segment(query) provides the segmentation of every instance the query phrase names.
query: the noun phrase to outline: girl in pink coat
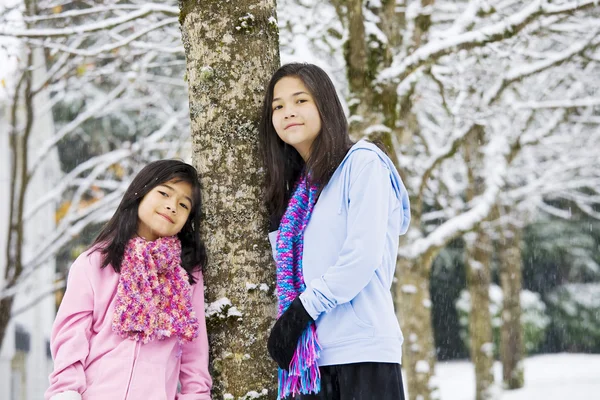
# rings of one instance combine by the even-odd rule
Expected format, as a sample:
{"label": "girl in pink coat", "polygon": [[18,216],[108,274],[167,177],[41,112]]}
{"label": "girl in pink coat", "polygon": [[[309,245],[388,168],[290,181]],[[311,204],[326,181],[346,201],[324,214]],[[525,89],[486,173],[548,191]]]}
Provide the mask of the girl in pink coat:
{"label": "girl in pink coat", "polygon": [[199,183],[196,170],[190,165],[174,160],[163,160],[151,163],[141,170],[127,190],[116,212],[100,233],[91,248],[79,256],[70,269],[66,292],[54,322],[51,341],[54,370],[50,376],[50,386],[45,394],[45,400],[210,400],[211,380],[208,370],[208,345],[204,312],[203,282],[201,269],[206,263],[206,253],[198,231],[201,208]]}

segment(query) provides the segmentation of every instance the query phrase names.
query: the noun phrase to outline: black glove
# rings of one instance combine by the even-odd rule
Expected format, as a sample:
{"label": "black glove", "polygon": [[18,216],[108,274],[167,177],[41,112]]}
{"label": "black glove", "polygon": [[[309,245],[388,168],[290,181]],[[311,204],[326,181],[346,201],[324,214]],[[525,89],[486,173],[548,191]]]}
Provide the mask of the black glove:
{"label": "black glove", "polygon": [[309,322],[313,320],[304,307],[298,296],[290,305],[277,321],[271,331],[268,341],[268,350],[271,357],[276,361],[281,369],[288,370],[300,337],[302,333],[306,328]]}

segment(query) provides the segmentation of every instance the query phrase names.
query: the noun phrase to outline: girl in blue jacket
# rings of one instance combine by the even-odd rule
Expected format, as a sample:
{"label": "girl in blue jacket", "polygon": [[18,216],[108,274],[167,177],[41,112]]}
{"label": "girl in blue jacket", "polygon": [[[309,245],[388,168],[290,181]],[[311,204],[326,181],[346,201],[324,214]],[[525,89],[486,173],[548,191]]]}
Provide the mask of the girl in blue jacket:
{"label": "girl in blue jacket", "polygon": [[269,353],[279,366],[279,398],[359,400],[395,400],[404,398],[400,366],[403,338],[395,313],[390,290],[394,276],[399,237],[407,231],[410,215],[407,192],[391,160],[379,147],[365,140],[353,143],[349,137],[347,121],[332,82],[322,68],[309,64],[286,64],[274,73],[266,92],[260,129],[260,142],[266,175],[266,204],[270,213],[273,232],[269,234],[277,269],[278,320],[272,330],[268,342]]}

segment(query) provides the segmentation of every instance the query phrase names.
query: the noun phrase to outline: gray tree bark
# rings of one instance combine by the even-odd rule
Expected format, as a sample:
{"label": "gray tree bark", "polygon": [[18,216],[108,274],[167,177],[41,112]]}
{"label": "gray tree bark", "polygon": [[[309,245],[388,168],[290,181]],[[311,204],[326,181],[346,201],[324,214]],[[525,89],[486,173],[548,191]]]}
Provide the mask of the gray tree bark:
{"label": "gray tree bark", "polygon": [[279,65],[278,39],[275,0],[243,0],[232,2],[217,0],[182,0],[180,21],[187,62],[194,164],[198,169],[202,181],[204,214],[201,231],[207,246],[209,261],[205,274],[207,303],[209,307],[207,319],[211,356],[211,372],[214,382],[213,399],[276,398],[276,364],[267,357],[266,341],[276,313],[274,290],[274,269],[267,239],[268,221],[262,202],[262,174],[258,155],[257,138],[259,115],[265,88],[271,75]]}
{"label": "gray tree bark", "polygon": [[523,331],[521,321],[521,314],[520,293],[522,289],[522,262],[520,244],[520,228],[513,224],[509,224],[501,230],[501,234],[499,246],[500,278],[504,301],[502,315],[502,323],[500,341],[500,355],[503,371],[503,386],[508,389],[517,389],[524,386],[524,371],[523,367],[524,349]]}
{"label": "gray tree bark", "polygon": [[466,235],[466,256],[467,282],[471,300],[471,312],[469,322],[469,338],[471,359],[475,367],[476,387],[476,400],[487,400],[493,398],[492,389],[494,382],[494,378],[492,369],[494,360],[494,343],[491,322],[489,292],[491,277],[490,263],[491,259],[491,240],[484,230],[479,230]]}
{"label": "gray tree bark", "polygon": [[[493,398],[493,392],[494,378],[492,369],[494,360],[494,345],[491,321],[489,291],[491,280],[491,263],[492,245],[491,238],[483,228],[479,227],[478,229],[465,235],[466,276],[471,302],[471,311],[469,321],[469,339],[471,359],[475,367],[476,387],[476,400],[487,400]],[[483,163],[481,151],[482,143],[485,143],[485,133],[483,127],[476,125],[470,133],[469,138],[465,146],[465,159],[468,169],[469,186],[466,195],[466,200],[470,201],[483,192],[483,178],[480,171]]]}
{"label": "gray tree bark", "polygon": [[436,359],[434,338],[431,317],[431,304],[429,285],[432,261],[434,257],[433,252],[428,252],[425,256],[416,260],[400,259],[397,264],[397,273],[398,281],[395,286],[395,296],[396,310],[404,336],[403,353],[403,370],[406,374],[409,400],[431,400],[437,388],[431,378],[434,376]]}
{"label": "gray tree bark", "polygon": [[[26,56],[26,66],[20,75],[16,89],[16,94],[10,107],[9,113],[10,127],[8,134],[11,157],[10,174],[10,195],[5,254],[6,260],[6,267],[4,275],[5,288],[9,289],[16,285],[23,271],[24,223],[25,200],[28,185],[31,177],[28,173],[29,142],[35,117],[35,112],[33,104],[34,96],[32,92],[33,80],[33,74],[30,68],[34,67],[33,52],[29,51]],[[9,295],[0,299],[0,349],[3,342],[11,316],[14,299],[14,295]],[[29,16],[34,15],[35,5],[32,1],[25,1],[26,10],[25,15]],[[19,126],[23,127],[20,131]]]}

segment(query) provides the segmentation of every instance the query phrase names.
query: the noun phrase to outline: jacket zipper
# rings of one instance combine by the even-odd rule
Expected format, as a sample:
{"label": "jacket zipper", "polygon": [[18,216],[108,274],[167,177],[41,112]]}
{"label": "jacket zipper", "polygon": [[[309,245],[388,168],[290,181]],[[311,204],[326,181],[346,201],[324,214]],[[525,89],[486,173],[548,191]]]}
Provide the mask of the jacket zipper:
{"label": "jacket zipper", "polygon": [[130,387],[134,370],[135,368],[137,359],[139,355],[139,350],[140,342],[138,341],[134,341],[135,345],[133,351],[133,358],[131,366],[130,373],[126,389],[125,394],[124,400],[126,400],[128,397]]}

